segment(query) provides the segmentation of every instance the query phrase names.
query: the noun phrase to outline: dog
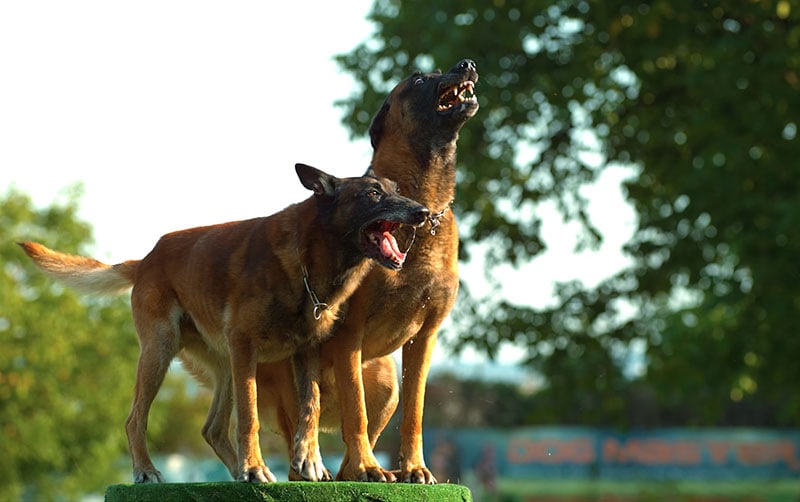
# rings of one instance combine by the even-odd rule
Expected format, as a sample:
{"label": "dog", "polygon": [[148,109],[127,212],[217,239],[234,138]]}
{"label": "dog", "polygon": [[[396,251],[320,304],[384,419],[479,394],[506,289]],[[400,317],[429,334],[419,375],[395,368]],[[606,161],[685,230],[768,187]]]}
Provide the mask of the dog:
{"label": "dog", "polygon": [[[346,450],[336,480],[399,481],[431,484],[437,482],[425,464],[422,453],[422,420],[425,385],[438,328],[453,307],[458,287],[458,236],[456,222],[449,207],[455,195],[456,142],[462,127],[480,108],[473,90],[478,78],[475,62],[465,58],[446,73],[415,73],[397,84],[374,117],[369,131],[373,151],[371,170],[397,181],[402,193],[420,202],[433,211],[428,220],[429,230],[417,233],[414,252],[400,273],[392,274],[378,268],[371,270],[350,300],[348,310],[335,335],[321,346],[321,428],[331,430],[341,428]],[[282,389],[259,400],[260,415],[266,419],[273,418],[291,451],[311,449],[303,444],[316,444],[316,438],[292,426],[303,419],[293,403],[289,361],[281,362],[258,365],[257,376],[258,386]],[[380,467],[372,451],[378,438],[398,405],[397,371],[391,353],[401,347],[402,351],[402,390],[403,416],[401,428],[400,470],[393,472]],[[290,479],[309,479],[306,473],[290,473]],[[293,462],[291,468],[297,472],[299,465]]]}
{"label": "dog", "polygon": [[323,342],[322,355],[333,364],[342,415],[342,433],[346,451],[337,479],[391,481],[395,475],[379,466],[370,446],[360,361],[388,355],[402,346],[402,413],[398,476],[400,481],[431,484],[437,482],[424,463],[422,448],[422,422],[425,386],[438,329],[454,305],[458,288],[458,233],[455,219],[449,208],[455,196],[457,138],[462,127],[477,111],[479,106],[474,90],[478,75],[475,63],[467,59],[461,61],[446,73],[413,74],[393,89],[371,124],[370,137],[374,151],[371,166],[375,173],[396,180],[402,193],[430,208],[430,231],[419,233],[414,252],[407,262],[402,273],[391,275],[375,268],[365,277],[359,289],[350,299],[350,307],[341,325],[336,328],[336,343]]}
{"label": "dog", "polygon": [[[404,226],[417,226],[425,222],[430,212],[423,205],[398,194],[396,183],[369,172],[362,177],[340,179],[303,164],[295,165],[300,182],[314,193],[311,197],[270,216],[178,231],[163,236],[145,258],[107,265],[93,259],[59,253],[31,241],[19,244],[42,270],[68,285],[88,293],[114,293],[133,287],[131,296],[132,314],[141,346],[132,406],[126,425],[135,483],[165,481],[152,462],[147,449],[145,434],[149,410],[173,358],[180,353],[196,371],[205,371],[213,382],[214,395],[203,434],[226,436],[234,404],[237,423],[237,451],[229,442],[209,441],[234,477],[248,482],[268,482],[276,480],[262,459],[258,438],[256,364],[290,358],[301,416],[311,418],[295,425],[300,434],[316,435],[319,403],[319,344],[332,334],[340,316],[346,309],[347,301],[376,262],[393,272],[402,268],[407,253],[400,250],[393,232]],[[305,455],[319,455],[318,449]]]}

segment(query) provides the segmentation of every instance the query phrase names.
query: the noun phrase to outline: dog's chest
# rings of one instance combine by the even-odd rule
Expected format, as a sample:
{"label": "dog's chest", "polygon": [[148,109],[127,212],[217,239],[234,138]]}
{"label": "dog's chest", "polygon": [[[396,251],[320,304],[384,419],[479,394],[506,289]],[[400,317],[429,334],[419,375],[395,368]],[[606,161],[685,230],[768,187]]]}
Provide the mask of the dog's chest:
{"label": "dog's chest", "polygon": [[437,271],[417,269],[402,282],[393,281],[387,284],[381,296],[372,298],[370,310],[371,314],[367,319],[362,347],[366,358],[377,357],[394,351],[419,334],[424,325],[429,322],[438,325],[451,309],[457,293],[458,283],[457,274],[444,273]]}
{"label": "dog's chest", "polygon": [[327,339],[334,332],[335,316],[331,311],[321,311],[319,318],[315,317],[310,311],[291,315],[277,314],[265,318],[259,337],[259,360],[264,362],[277,360],[291,355],[299,349],[319,344]]}

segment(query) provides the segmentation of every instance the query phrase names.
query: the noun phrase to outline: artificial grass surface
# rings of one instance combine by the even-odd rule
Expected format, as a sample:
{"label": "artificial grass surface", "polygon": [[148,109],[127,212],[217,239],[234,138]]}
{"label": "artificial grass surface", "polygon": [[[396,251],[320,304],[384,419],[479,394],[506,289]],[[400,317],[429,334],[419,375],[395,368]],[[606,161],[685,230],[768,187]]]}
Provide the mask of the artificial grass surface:
{"label": "artificial grass surface", "polygon": [[108,486],[105,496],[106,502],[135,502],[212,501],[311,502],[403,502],[409,501],[432,502],[472,502],[472,497],[468,487],[452,484],[425,485],[349,482],[282,482],[259,484],[232,482],[210,482],[204,483],[122,484]]}

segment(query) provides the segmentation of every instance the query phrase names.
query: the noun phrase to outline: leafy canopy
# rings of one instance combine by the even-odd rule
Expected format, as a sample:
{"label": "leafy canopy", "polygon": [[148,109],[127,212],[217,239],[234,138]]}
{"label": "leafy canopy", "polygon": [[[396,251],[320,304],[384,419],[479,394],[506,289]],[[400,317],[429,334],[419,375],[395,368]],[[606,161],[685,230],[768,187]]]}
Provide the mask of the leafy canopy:
{"label": "leafy canopy", "polygon": [[[42,274],[15,243],[24,240],[35,240],[65,252],[84,254],[91,239],[91,228],[77,218],[79,189],[71,189],[64,202],[41,209],[35,208],[30,198],[12,189],[0,199],[0,336],[3,348],[0,352],[0,479],[0,500],[14,500],[24,496],[34,499],[75,498],[84,493],[102,493],[109,484],[130,481],[130,466],[124,428],[132,396],[138,352],[137,338],[132,323],[128,297],[81,298]],[[192,392],[184,372],[169,375],[153,408],[148,435],[156,453],[212,453],[199,435],[209,401],[207,393]]]}
{"label": "leafy canopy", "polygon": [[[626,197],[637,213],[636,232],[625,249],[633,265],[592,288],[578,281],[558,285],[552,308],[508,302],[502,294],[476,298],[467,281],[453,317],[457,349],[472,345],[492,355],[504,341],[525,348],[529,364],[545,376],[549,384],[541,399],[559,411],[541,419],[630,424],[622,391],[632,384],[625,372],[637,347],[646,369],[638,378],[654,398],[661,421],[670,424],[759,423],[796,426],[800,421],[800,367],[793,359],[800,349],[796,320],[800,314],[800,214],[798,118],[800,99],[800,9],[794,2],[764,0],[693,3],[567,0],[407,2],[376,0],[370,18],[377,28],[373,36],[337,60],[358,82],[357,92],[340,103],[353,135],[365,135],[371,117],[392,84],[413,70],[446,69],[465,56],[476,60],[481,77],[476,90],[482,110],[463,130],[459,143],[457,211],[460,221],[464,261],[485,247],[487,278],[502,263],[524,264],[544,251],[539,212],[544,202],[555,202],[565,220],[581,222],[583,231],[576,245],[579,250],[598,245],[602,238],[582,190],[605,170],[617,166],[632,166],[637,174],[625,183]],[[533,277],[519,279],[535,287],[548,288]]]}

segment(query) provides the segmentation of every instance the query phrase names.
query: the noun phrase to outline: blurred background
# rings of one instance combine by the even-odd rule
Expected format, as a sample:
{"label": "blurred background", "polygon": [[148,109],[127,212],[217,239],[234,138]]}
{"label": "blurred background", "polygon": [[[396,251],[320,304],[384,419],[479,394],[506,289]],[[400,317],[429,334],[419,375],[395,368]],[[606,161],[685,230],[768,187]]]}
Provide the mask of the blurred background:
{"label": "blurred background", "polygon": [[[292,163],[307,162],[344,177],[361,174],[369,162],[368,122],[395,83],[415,70],[447,69],[465,56],[476,61],[481,78],[475,89],[481,108],[459,136],[457,197],[454,204],[461,235],[461,288],[458,302],[442,331],[425,401],[425,459],[440,481],[466,483],[478,500],[551,500],[561,498],[795,500],[800,490],[800,332],[800,163],[800,5],[789,0],[736,2],[510,1],[374,2],[293,6],[246,3],[227,6],[142,2],[121,7],[99,2],[2,4],[0,14],[0,369],[0,498],[29,500],[101,497],[107,484],[131,481],[124,426],[130,402],[138,348],[126,298],[81,298],[37,273],[14,243],[27,239],[112,262],[143,256],[165,231],[271,213],[308,195],[294,178]],[[151,414],[148,436],[169,481],[226,480],[228,475],[199,435],[210,397],[176,366],[170,373]],[[377,445],[385,466],[395,464],[399,438],[396,415]],[[277,434],[264,430],[262,444],[276,472],[284,470],[287,456]],[[335,470],[342,440],[335,433],[322,438],[327,465]]]}

